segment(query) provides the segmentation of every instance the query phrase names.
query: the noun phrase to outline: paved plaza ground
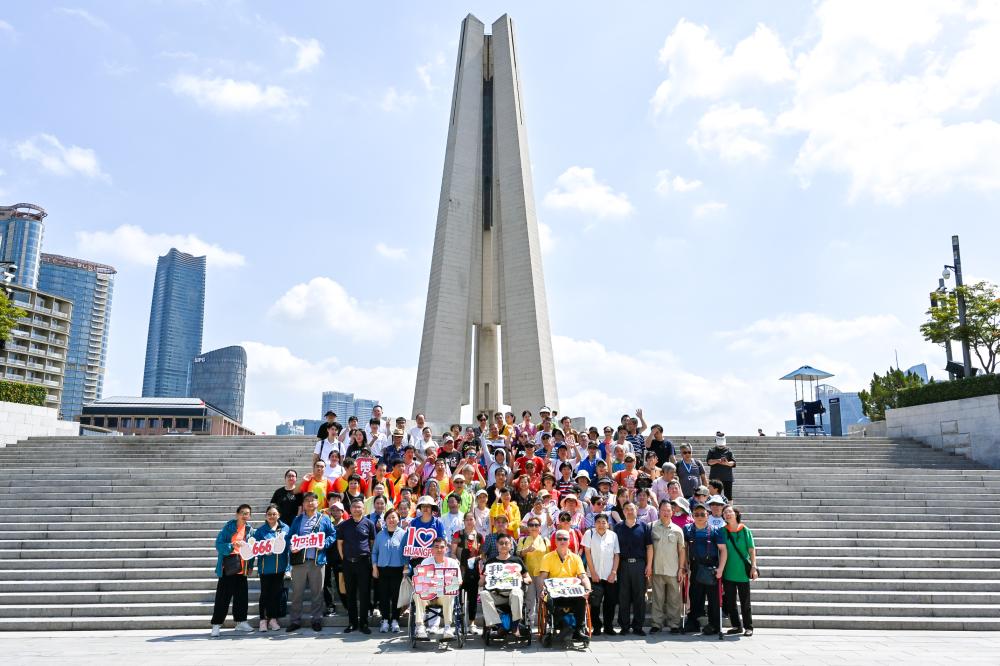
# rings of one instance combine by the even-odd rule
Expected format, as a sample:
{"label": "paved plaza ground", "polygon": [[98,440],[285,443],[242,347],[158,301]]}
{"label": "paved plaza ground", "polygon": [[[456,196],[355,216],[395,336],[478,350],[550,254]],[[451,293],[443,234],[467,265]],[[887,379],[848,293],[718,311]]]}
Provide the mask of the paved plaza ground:
{"label": "paved plaza ground", "polygon": [[210,640],[206,634],[187,631],[61,632],[14,632],[0,634],[0,654],[6,655],[2,664],[71,664],[75,666],[124,663],[143,666],[158,664],[216,666],[220,664],[265,665],[308,663],[323,664],[372,664],[426,666],[517,664],[523,666],[548,662],[564,666],[568,657],[578,666],[652,664],[715,666],[729,664],[928,664],[933,663],[1000,664],[1000,643],[996,634],[981,632],[894,632],[819,630],[764,630],[749,638],[727,638],[724,642],[699,636],[598,639],[588,649],[567,653],[539,648],[484,648],[478,637],[461,649],[448,650],[426,643],[411,651],[404,637],[345,637],[328,629],[319,636],[308,630],[290,636],[283,633],[237,637],[229,630],[219,640]]}

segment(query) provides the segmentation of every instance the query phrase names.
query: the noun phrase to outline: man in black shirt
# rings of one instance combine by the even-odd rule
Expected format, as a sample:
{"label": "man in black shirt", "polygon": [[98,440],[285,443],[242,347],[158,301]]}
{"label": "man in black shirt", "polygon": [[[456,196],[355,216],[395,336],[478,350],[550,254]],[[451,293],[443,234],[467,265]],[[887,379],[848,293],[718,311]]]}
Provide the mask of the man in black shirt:
{"label": "man in black shirt", "polygon": [[709,450],[706,460],[710,468],[709,478],[723,482],[725,497],[732,501],[733,497],[733,469],[736,465],[732,451],[727,444],[725,435],[721,432],[716,432],[716,445]]}
{"label": "man in black shirt", "polygon": [[302,502],[302,494],[298,492],[297,481],[297,472],[293,469],[288,469],[284,474],[285,485],[274,492],[269,502],[278,506],[281,521],[290,526],[292,522],[299,513]]}
{"label": "man in black shirt", "polygon": [[651,428],[651,437],[646,443],[648,449],[656,454],[660,465],[666,462],[676,463],[676,455],[673,443],[669,440],[664,438],[663,433],[663,427],[659,424],[654,424]]}
{"label": "man in black shirt", "polygon": [[337,547],[341,558],[346,590],[349,624],[343,633],[349,633],[357,629],[366,635],[371,633],[368,623],[369,607],[371,596],[371,579],[372,573],[371,550],[376,531],[374,524],[364,516],[364,499],[354,499],[351,503],[351,518],[343,521],[337,527]]}
{"label": "man in black shirt", "polygon": [[623,506],[625,521],[614,526],[614,531],[619,538],[620,560],[618,576],[619,622],[622,632],[631,630],[634,635],[646,636],[643,626],[645,617],[645,590],[652,576],[653,550],[651,526],[637,521],[637,509],[634,502],[629,501]]}
{"label": "man in black shirt", "polygon": [[[480,579],[480,597],[483,606],[484,622],[487,627],[497,627],[501,622],[496,603],[508,602],[510,607],[511,617],[514,624],[511,629],[512,633],[527,632],[527,628],[522,625],[523,617],[524,595],[523,587],[531,583],[531,578],[523,561],[520,557],[511,554],[513,539],[508,535],[502,535],[497,540],[498,555],[487,560],[484,566],[484,574]],[[517,566],[521,579],[519,585],[509,590],[491,589],[493,577],[490,570],[490,565],[495,563],[506,564],[513,564]]]}
{"label": "man in black shirt", "polygon": [[336,421],[337,415],[332,411],[327,411],[325,415],[326,420],[319,427],[316,438],[321,441],[326,439],[328,435],[328,429]]}

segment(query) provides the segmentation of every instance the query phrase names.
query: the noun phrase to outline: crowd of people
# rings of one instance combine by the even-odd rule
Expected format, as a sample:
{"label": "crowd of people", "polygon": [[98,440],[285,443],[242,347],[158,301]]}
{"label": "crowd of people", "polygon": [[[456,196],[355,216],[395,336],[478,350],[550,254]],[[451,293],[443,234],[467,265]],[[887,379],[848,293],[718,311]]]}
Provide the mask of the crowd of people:
{"label": "crowd of people", "polygon": [[[452,425],[445,433],[434,433],[419,413],[411,427],[403,416],[390,422],[376,405],[366,424],[351,416],[343,427],[331,411],[319,429],[310,466],[303,475],[289,468],[266,508],[264,522],[254,528],[251,505],[242,504],[216,537],[218,579],[211,634],[218,637],[231,603],[237,632],[253,633],[248,617],[248,580],[256,569],[260,581],[259,632],[278,631],[287,607],[286,633],[301,630],[307,588],[311,629],[322,632],[324,616],[336,614],[338,600],[348,615],[344,633],[399,633],[401,610],[409,605],[415,566],[431,564],[461,570],[461,591],[468,626],[473,627],[480,607],[486,629],[499,626],[496,593],[485,589],[484,568],[497,561],[517,565],[522,576],[520,588],[502,593],[517,632],[535,629],[546,578],[573,578],[585,589],[575,616],[589,614],[593,635],[646,634],[647,598],[651,607],[649,633],[695,631],[710,635],[723,631],[721,609],[728,613],[731,634],[753,635],[750,583],[758,574],[754,539],[733,499],[735,458],[721,431],[702,462],[686,442],[675,448],[659,423],[648,426],[640,409],[611,426],[574,429],[572,419],[542,406],[536,423],[531,412],[478,414],[475,426]],[[404,555],[408,534],[434,535],[424,558]],[[424,600],[413,594],[416,635],[425,639]],[[239,554],[251,543],[269,541],[276,547],[249,559]],[[453,636],[449,604],[438,629],[445,640]]]}

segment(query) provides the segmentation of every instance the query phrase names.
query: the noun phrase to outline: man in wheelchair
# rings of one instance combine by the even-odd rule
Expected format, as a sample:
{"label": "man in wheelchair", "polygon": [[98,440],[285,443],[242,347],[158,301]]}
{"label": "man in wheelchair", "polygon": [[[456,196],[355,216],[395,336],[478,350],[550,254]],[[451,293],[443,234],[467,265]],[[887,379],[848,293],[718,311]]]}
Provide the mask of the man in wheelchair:
{"label": "man in wheelchair", "polygon": [[[425,623],[427,606],[432,604],[441,606],[442,640],[449,640],[455,637],[451,624],[454,615],[453,608],[455,596],[436,596],[430,599],[424,599],[418,594],[413,594],[415,634],[416,639],[427,639],[428,635]],[[453,558],[447,556],[447,541],[439,536],[432,542],[432,555],[421,562],[421,566],[433,565],[435,569],[453,569],[457,571],[461,571],[458,561]]]}
{"label": "man in wheelchair", "polygon": [[[502,637],[508,633],[527,637],[530,630],[523,621],[524,587],[532,582],[522,558],[510,554],[513,547],[513,539],[507,534],[500,536],[497,540],[498,555],[487,560],[484,566],[484,574],[480,579],[480,598],[482,602],[486,631]],[[502,623],[498,607],[508,607],[512,625],[505,628]],[[516,570],[517,582],[511,587],[511,580]]]}
{"label": "man in wheelchair", "polygon": [[[544,586],[546,579],[572,579],[584,589],[584,595],[576,597],[562,597],[555,599],[546,593],[546,610],[552,614],[552,625],[558,632],[565,642],[568,627],[572,626],[572,640],[588,640],[590,636],[583,633],[587,628],[587,598],[591,591],[590,581],[585,571],[581,557],[569,550],[570,534],[565,530],[557,530],[554,535],[555,550],[544,556],[540,565],[540,576]],[[566,617],[571,613],[571,618]]]}

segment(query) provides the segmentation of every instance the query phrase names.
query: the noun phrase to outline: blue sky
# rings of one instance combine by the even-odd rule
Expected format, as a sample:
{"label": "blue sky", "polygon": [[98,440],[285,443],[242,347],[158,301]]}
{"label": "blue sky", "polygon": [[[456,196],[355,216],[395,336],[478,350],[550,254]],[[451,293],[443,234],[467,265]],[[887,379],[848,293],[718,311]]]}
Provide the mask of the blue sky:
{"label": "blue sky", "polygon": [[0,202],[33,202],[47,208],[45,250],[112,264],[118,268],[105,395],[139,393],[155,258],[173,246],[210,256],[204,348],[243,343],[250,356],[247,423],[268,433],[279,420],[317,416],[322,389],[346,390],[382,400],[389,414],[409,413],[443,160],[459,22],[470,11],[487,23],[508,11],[516,26],[562,412],[604,422],[638,406],[672,433],[775,431],[791,413],[792,388],[776,378],[806,362],[834,373],[832,385],[855,391],[890,364],[942,366],[942,350],[922,342],[917,329],[944,262],[950,264],[950,235],[961,234],[966,276],[998,281],[1000,158],[1000,13],[993,2],[675,3],[435,3],[215,2],[152,0],[148,2],[16,3],[0,8],[0,73],[8,96],[0,129]]}

